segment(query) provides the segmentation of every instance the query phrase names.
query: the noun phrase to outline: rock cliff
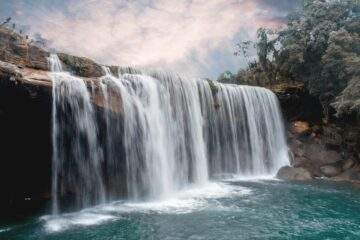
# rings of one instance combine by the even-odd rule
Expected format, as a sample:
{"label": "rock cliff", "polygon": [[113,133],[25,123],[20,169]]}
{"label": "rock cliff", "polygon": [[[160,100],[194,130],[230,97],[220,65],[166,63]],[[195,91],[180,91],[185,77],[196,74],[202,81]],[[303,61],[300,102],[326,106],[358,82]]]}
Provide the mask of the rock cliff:
{"label": "rock cliff", "polygon": [[[49,52],[31,43],[31,41],[8,29],[0,27],[0,149],[1,153],[0,162],[0,188],[2,192],[0,200],[0,211],[3,216],[23,215],[41,209],[47,211],[47,204],[50,199],[52,144],[51,138],[52,82],[48,62]],[[104,106],[103,99],[99,90],[99,77],[104,75],[101,65],[89,59],[62,53],[58,54],[64,68],[73,74],[84,79],[88,86],[93,88],[95,94],[92,99],[98,111],[102,111]],[[118,112],[121,108],[121,99],[112,98],[114,102],[110,104],[111,110]]]}
{"label": "rock cliff", "polygon": [[[360,179],[360,123],[352,110],[357,107],[351,99],[359,99],[354,95],[358,94],[355,88],[345,90],[338,100],[337,107],[344,108],[342,116],[333,114],[333,117],[329,119],[324,119],[322,108],[318,99],[307,92],[307,90],[300,84],[285,84],[273,87],[273,91],[278,95],[287,123],[289,148],[292,154],[291,168],[287,167],[279,171],[278,177],[288,180],[299,180],[303,177],[307,179],[309,175],[302,169],[304,169],[309,172],[312,178],[324,178],[337,181],[348,181],[356,184]],[[306,175],[301,177],[293,173],[303,173]],[[331,112],[335,113],[335,109]]]}

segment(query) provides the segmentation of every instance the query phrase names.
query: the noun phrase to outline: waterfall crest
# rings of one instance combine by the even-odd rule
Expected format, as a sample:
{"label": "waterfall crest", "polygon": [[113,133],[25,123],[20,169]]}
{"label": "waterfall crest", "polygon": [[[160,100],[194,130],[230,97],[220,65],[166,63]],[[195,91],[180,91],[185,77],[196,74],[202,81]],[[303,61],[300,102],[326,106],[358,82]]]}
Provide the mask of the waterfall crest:
{"label": "waterfall crest", "polygon": [[[120,67],[115,77],[108,68],[104,67],[104,75],[96,86],[87,84],[82,80],[62,71],[61,64],[55,54],[48,59],[53,71],[53,144],[54,148],[53,167],[53,209],[59,208],[60,199],[70,188],[79,207],[91,205],[124,197],[134,200],[165,198],[190,184],[202,185],[208,182],[210,178],[227,174],[247,176],[274,175],[279,168],[289,162],[282,119],[276,96],[270,91],[263,88],[243,86],[225,85],[204,80],[184,79],[170,74],[158,73],[144,73]],[[102,98],[102,108],[95,112],[94,99]]]}

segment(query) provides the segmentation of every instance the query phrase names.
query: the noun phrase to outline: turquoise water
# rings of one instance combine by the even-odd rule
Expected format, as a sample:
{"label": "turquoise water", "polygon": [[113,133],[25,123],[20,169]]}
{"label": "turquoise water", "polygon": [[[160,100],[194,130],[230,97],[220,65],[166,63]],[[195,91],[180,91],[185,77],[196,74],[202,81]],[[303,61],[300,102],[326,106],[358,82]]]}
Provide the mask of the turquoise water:
{"label": "turquoise water", "polygon": [[118,202],[56,217],[46,216],[31,219],[15,225],[0,226],[0,239],[94,239],[164,239],[173,240],[178,239],[205,240],[238,239],[360,239],[360,191],[353,189],[348,185],[323,182],[305,183],[291,183],[274,180],[232,180],[234,181],[212,183],[199,188],[193,187],[175,195],[171,198],[156,202],[136,203]]}

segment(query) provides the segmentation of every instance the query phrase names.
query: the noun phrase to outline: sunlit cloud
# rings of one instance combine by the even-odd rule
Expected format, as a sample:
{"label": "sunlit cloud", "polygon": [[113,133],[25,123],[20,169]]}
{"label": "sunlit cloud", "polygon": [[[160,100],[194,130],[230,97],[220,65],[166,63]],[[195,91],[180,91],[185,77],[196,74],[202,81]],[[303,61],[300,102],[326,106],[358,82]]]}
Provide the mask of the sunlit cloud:
{"label": "sunlit cloud", "polygon": [[282,1],[284,8],[277,8],[268,0],[195,0],[191,1],[165,0],[145,0],[141,1],[109,0],[77,0],[55,1],[44,1],[40,0],[30,1],[23,0],[15,3],[11,7],[16,19],[31,26],[32,32],[40,32],[45,38],[50,40],[52,47],[60,51],[92,58],[101,63],[115,65],[129,65],[159,68],[194,76],[209,76],[214,77],[226,69],[234,70],[244,65],[243,60],[233,55],[235,43],[245,39],[254,39],[258,27],[267,27],[278,28],[282,23],[282,19],[288,11],[286,1]]}

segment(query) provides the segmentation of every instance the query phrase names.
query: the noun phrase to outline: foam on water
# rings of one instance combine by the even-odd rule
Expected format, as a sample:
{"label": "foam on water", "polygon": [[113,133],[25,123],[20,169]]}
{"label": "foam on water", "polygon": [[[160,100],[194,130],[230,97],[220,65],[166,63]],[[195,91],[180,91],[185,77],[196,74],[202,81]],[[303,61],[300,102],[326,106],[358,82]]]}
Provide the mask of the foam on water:
{"label": "foam on water", "polygon": [[11,230],[11,228],[0,228],[0,233],[6,232]]}
{"label": "foam on water", "polygon": [[88,209],[75,213],[64,214],[58,215],[50,215],[42,217],[41,220],[45,221],[44,227],[46,231],[50,232],[54,232],[63,231],[72,227],[77,226],[87,226],[99,224],[111,220],[116,219],[116,217],[108,214],[103,214],[100,212],[95,211],[93,212],[89,209]]}
{"label": "foam on water", "polygon": [[224,181],[231,182],[244,182],[242,181],[248,182],[252,182],[269,181],[281,181],[273,175],[266,175],[252,176],[234,175],[229,178],[225,178]]}
{"label": "foam on water", "polygon": [[178,192],[171,197],[157,201],[137,202],[123,201],[119,201],[108,204],[99,205],[91,208],[87,208],[77,212],[64,214],[43,216],[41,219],[44,223],[44,227],[47,232],[52,233],[67,230],[74,227],[95,225],[121,218],[123,214],[136,212],[144,214],[156,213],[159,214],[187,214],[196,211],[200,211],[208,208],[226,210],[237,210],[234,208],[228,209],[229,207],[223,206],[217,202],[213,202],[213,200],[224,198],[230,198],[236,196],[245,196],[251,194],[251,190],[248,188],[226,184],[221,182],[209,182],[208,184],[197,186],[190,186],[183,190]]}

